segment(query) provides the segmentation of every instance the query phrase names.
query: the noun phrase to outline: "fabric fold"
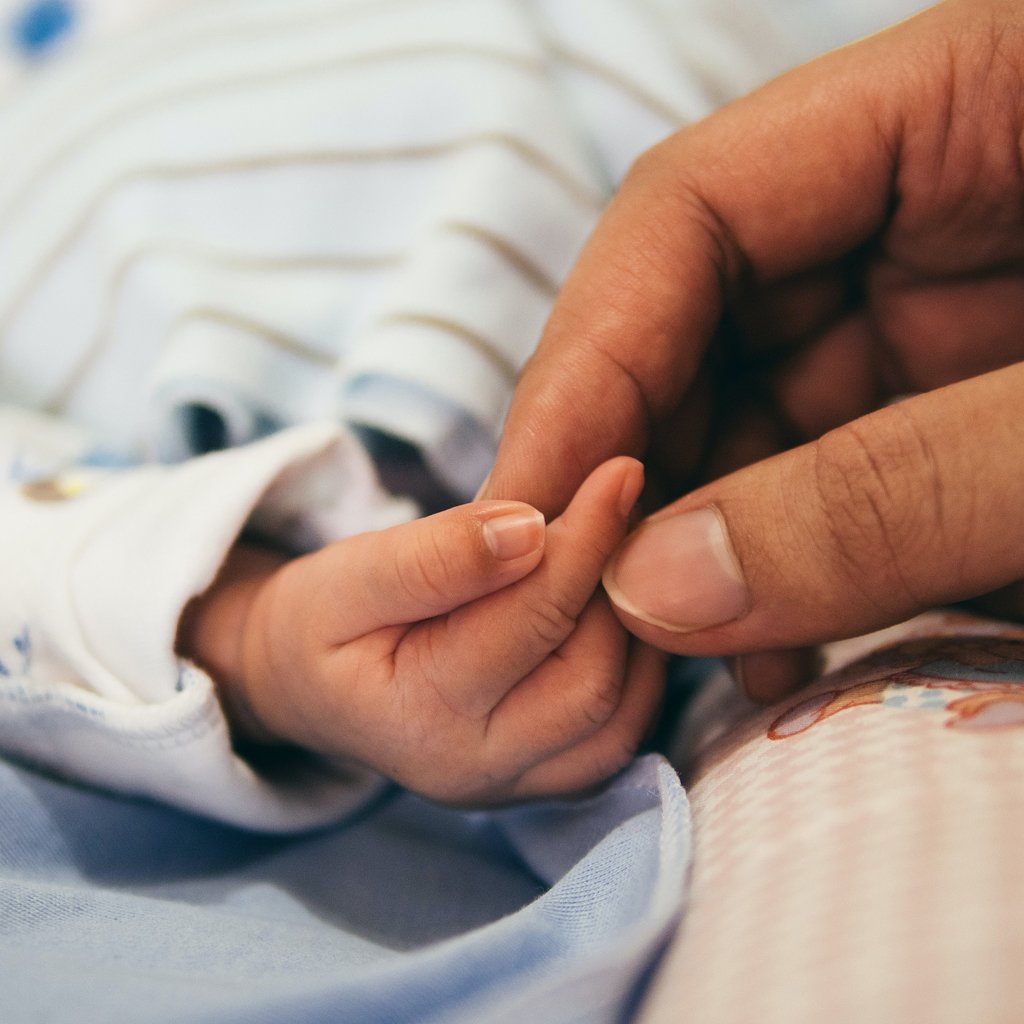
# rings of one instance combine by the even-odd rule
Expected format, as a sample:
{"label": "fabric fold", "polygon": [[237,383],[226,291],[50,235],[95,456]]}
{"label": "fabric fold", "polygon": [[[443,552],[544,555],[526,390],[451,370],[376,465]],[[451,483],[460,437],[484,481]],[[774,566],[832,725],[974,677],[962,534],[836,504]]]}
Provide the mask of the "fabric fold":
{"label": "fabric fold", "polygon": [[0,519],[5,523],[0,558],[15,584],[0,596],[0,746],[9,754],[89,783],[155,799],[238,825],[270,830],[312,827],[350,812],[383,790],[385,783],[368,773],[326,765],[307,755],[283,755],[258,771],[236,754],[210,678],[175,655],[174,641],[182,608],[210,584],[236,538],[248,524],[296,549],[312,548],[346,535],[385,526],[413,515],[414,508],[385,494],[361,445],[349,432],[331,424],[315,424],[280,433],[260,443],[203,457],[173,467],[145,466],[118,472],[74,465],[48,478],[14,482],[0,492]]}

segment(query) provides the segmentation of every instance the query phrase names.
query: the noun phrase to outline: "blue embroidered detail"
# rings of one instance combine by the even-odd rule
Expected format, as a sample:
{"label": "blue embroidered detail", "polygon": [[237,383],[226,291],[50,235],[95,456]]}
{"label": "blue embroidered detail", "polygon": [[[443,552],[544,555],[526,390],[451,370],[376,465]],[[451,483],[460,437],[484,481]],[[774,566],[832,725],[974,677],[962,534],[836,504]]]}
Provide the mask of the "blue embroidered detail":
{"label": "blue embroidered detail", "polygon": [[22,674],[26,675],[30,674],[32,655],[32,645],[30,633],[27,625],[25,625],[17,636],[13,640],[14,646],[17,651],[22,657]]}
{"label": "blue embroidered detail", "polygon": [[0,676],[6,677],[21,676],[29,676],[31,671],[33,651],[31,637],[28,625],[23,625],[19,633],[11,639],[11,645],[16,653],[20,657],[21,665],[16,670],[11,659],[9,649],[6,653],[7,661],[0,660]]}
{"label": "blue embroidered detail", "polygon": [[14,45],[28,57],[36,57],[48,50],[74,27],[76,16],[75,5],[68,0],[35,0],[23,7],[20,13],[15,16],[10,25],[10,32]]}

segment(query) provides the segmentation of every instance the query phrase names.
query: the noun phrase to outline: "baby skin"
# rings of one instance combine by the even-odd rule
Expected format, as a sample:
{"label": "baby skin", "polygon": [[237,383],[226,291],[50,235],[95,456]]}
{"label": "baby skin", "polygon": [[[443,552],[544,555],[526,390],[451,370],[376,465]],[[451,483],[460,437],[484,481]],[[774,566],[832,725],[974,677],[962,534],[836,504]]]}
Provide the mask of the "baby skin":
{"label": "baby skin", "polygon": [[662,655],[627,638],[599,588],[602,568],[623,537],[643,484],[642,466],[633,459],[615,458],[592,472],[561,516],[546,525],[539,512],[519,502],[482,500],[392,528],[351,537],[293,561],[255,547],[237,546],[212,587],[185,610],[178,649],[211,673],[238,739],[292,745],[366,765],[432,800],[460,806],[476,806],[578,792],[613,775],[631,759],[659,708],[663,683]]}

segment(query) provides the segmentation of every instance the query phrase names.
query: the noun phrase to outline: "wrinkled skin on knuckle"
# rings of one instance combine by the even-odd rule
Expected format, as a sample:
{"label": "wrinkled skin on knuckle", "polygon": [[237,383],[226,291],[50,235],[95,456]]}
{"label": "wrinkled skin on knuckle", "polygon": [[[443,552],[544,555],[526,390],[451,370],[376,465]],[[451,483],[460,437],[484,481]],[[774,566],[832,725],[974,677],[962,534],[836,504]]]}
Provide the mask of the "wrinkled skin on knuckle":
{"label": "wrinkled skin on knuckle", "polygon": [[557,597],[545,595],[530,601],[527,617],[528,627],[531,637],[541,646],[549,650],[553,650],[562,644],[575,628],[577,619],[559,602]]}
{"label": "wrinkled skin on knuckle", "polygon": [[1019,3],[947,5],[935,14],[934,31],[922,36],[895,75],[899,76],[892,92],[904,96],[898,176],[895,185],[899,201],[886,245],[894,261],[921,272],[938,274],[990,267],[1022,256],[1020,192],[1024,178],[1024,22]]}
{"label": "wrinkled skin on knuckle", "polygon": [[827,529],[830,561],[840,575],[886,616],[905,614],[928,603],[920,592],[915,566],[949,546],[940,539],[944,516],[943,483],[926,454],[928,444],[904,416],[896,415],[874,424],[869,435],[859,423],[849,423],[823,436],[815,445],[814,473],[818,505]]}
{"label": "wrinkled skin on knuckle", "polygon": [[438,539],[430,534],[423,534],[419,538],[409,561],[402,560],[397,563],[398,578],[409,597],[425,607],[430,603],[442,603],[449,598],[451,590],[450,571],[445,553]]}
{"label": "wrinkled skin on knuckle", "polygon": [[414,716],[419,742],[424,742],[438,729],[440,721],[448,720],[469,723],[478,715],[477,707],[460,699],[462,688],[449,686],[450,670],[448,663],[446,637],[441,631],[442,623],[424,623],[396,647],[394,654],[394,677],[405,689],[407,703],[416,710]]}
{"label": "wrinkled skin on knuckle", "polygon": [[596,728],[605,725],[619,707],[621,696],[621,680],[618,673],[610,666],[603,666],[599,668],[583,668],[581,681],[577,686],[572,703],[573,717],[587,722]]}
{"label": "wrinkled skin on knuckle", "polygon": [[[740,253],[735,238],[703,174],[704,167],[694,167],[694,161],[703,157],[706,144],[696,139],[699,126],[683,129],[652,147],[638,157],[630,169],[612,204],[632,205],[627,225],[619,228],[631,232],[632,250],[629,254],[636,264],[637,279],[652,274],[668,288],[694,283],[702,277],[710,264],[716,279],[732,279]],[[650,283],[645,281],[639,290],[646,294]]]}
{"label": "wrinkled skin on knuckle", "polygon": [[714,279],[723,282],[735,280],[743,263],[738,243],[717,204],[702,181],[687,169],[689,152],[688,135],[685,129],[640,155],[626,179],[633,179],[635,192],[644,194],[647,217],[639,218],[636,227],[644,243],[637,251],[638,268],[665,275],[668,284],[677,286],[687,279],[680,276],[681,260],[696,269],[711,266]]}

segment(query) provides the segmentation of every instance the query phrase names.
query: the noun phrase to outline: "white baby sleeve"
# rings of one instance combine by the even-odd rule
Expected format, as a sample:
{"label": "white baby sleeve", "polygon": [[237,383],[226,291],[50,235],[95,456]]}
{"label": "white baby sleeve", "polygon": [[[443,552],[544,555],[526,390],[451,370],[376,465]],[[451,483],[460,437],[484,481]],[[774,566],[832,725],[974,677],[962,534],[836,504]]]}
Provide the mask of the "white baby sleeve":
{"label": "white baby sleeve", "polygon": [[309,545],[407,518],[411,509],[382,493],[368,458],[352,436],[333,425],[314,425],[289,430],[256,444],[195,459],[173,467],[145,466],[119,472],[73,469],[48,480],[14,481],[0,489],[0,558],[4,584],[0,591],[0,752],[91,784],[158,800],[236,825],[265,830],[297,830],[336,820],[381,792],[386,782],[366,772],[329,765],[301,754],[284,755],[259,772],[234,750],[209,676],[175,656],[174,639],[183,605],[209,585],[238,533],[253,520],[292,542]]}

